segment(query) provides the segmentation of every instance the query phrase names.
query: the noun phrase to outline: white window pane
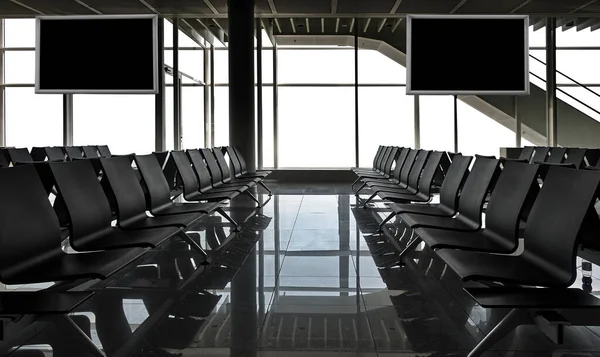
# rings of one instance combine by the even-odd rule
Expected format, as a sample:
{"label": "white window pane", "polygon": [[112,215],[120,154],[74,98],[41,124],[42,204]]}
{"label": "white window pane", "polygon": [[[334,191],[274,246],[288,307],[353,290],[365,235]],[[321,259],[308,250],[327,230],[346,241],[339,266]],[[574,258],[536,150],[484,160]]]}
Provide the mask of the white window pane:
{"label": "white window pane", "polygon": [[360,87],[359,92],[359,163],[361,167],[370,167],[379,145],[390,145],[408,147],[414,147],[414,97],[406,95],[406,87]]}
{"label": "white window pane", "polygon": [[292,87],[281,87],[279,91],[279,167],[350,167],[355,166],[354,101],[354,88],[340,87],[329,88],[323,87],[302,88]]}
{"label": "white window pane", "polygon": [[293,83],[338,83],[349,84],[354,83],[355,79],[354,58],[354,51],[351,49],[284,49],[278,51],[278,77],[280,84]]}
{"label": "white window pane", "polygon": [[10,84],[35,84],[35,51],[7,51],[5,54],[5,83]]}
{"label": "white window pane", "polygon": [[6,108],[6,145],[18,147],[49,146],[59,146],[63,144],[62,121],[63,110],[62,103],[62,95],[34,94],[34,88],[5,88]]}
{"label": "white window pane", "polygon": [[214,99],[215,103],[214,114],[214,146],[229,146],[229,87],[215,87],[215,92]]}
{"label": "white window pane", "polygon": [[228,83],[229,74],[228,57],[228,50],[226,49],[219,50],[215,49],[214,54],[214,77],[215,83]]}
{"label": "white window pane", "polygon": [[262,76],[263,84],[272,83],[273,83],[273,51],[271,50],[263,50],[262,53]]}
{"label": "white window pane", "polygon": [[274,167],[274,156],[273,117],[273,87],[263,87],[263,131],[262,129],[263,137],[263,166],[270,168]]}
{"label": "white window pane", "polygon": [[536,31],[533,30],[533,26],[530,26],[529,31],[529,46],[532,47],[545,47],[546,42],[545,37],[545,28],[540,29]]}
{"label": "white window pane", "polygon": [[204,87],[182,87],[182,106],[181,110],[182,120],[182,149],[195,149],[204,147]]}
{"label": "white window pane", "polygon": [[[202,50],[179,50],[179,71],[195,78],[195,79],[203,81],[204,79],[204,54]],[[164,63],[172,67],[174,66],[173,57],[173,50],[164,50]]]}
{"label": "white window pane", "polygon": [[35,19],[5,19],[5,47],[35,47],[35,28],[36,30]]}
{"label": "white window pane", "polygon": [[166,134],[165,146],[166,150],[174,150],[174,111],[173,102],[174,104],[173,97],[173,87],[166,87],[165,94],[165,117],[166,125],[165,136]]}
{"label": "white window pane", "polygon": [[149,153],[153,151],[155,146],[155,112],[154,108],[155,100],[155,95],[74,95],[73,103],[74,117],[74,145],[108,145],[114,154]]}
{"label": "white window pane", "polygon": [[173,26],[171,22],[167,19],[164,19],[164,47],[173,47]]}
{"label": "white window pane", "polygon": [[[556,57],[556,61],[557,69],[578,82],[584,84],[593,84],[600,83],[600,73],[596,70],[597,66],[600,61],[600,51],[594,50],[557,50]],[[561,84],[561,78],[556,80]]]}
{"label": "white window pane", "polygon": [[[559,28],[556,33],[556,45],[559,47],[574,47],[597,46],[600,41],[600,33],[597,31],[593,31],[589,28],[579,31],[572,29],[568,31],[563,31]],[[540,30],[541,34],[545,34],[545,30]]]}
{"label": "white window pane", "polygon": [[422,148],[429,150],[454,151],[454,105],[452,96],[428,96],[424,95],[420,97],[420,143]]}
{"label": "white window pane", "polygon": [[474,154],[500,157],[500,147],[514,147],[516,142],[515,132],[501,124],[467,104],[459,100],[458,104],[459,152],[465,155],[476,155]]}
{"label": "white window pane", "polygon": [[406,84],[406,68],[397,62],[378,51],[374,50],[360,50],[358,59],[359,79],[359,83]]}

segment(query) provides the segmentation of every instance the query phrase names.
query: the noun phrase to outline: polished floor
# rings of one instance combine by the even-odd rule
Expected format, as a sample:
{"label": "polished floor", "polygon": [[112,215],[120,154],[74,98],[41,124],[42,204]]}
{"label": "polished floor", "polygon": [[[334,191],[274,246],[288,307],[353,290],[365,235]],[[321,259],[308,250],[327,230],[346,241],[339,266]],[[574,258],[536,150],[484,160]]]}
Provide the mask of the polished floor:
{"label": "polished floor", "polygon": [[[379,202],[371,209],[354,208],[355,197],[336,186],[329,194],[322,185],[313,187],[277,187],[274,195],[261,210],[253,210],[249,201],[233,202],[229,209],[234,218],[246,221],[241,233],[233,234],[220,217],[210,217],[188,233],[210,251],[209,263],[183,243],[174,241],[145,255],[142,260],[106,281],[76,282],[67,289],[96,291],[91,299],[78,308],[67,325],[55,321],[15,322],[15,328],[8,325],[6,342],[21,347],[1,350],[16,356],[94,356],[101,350],[109,356],[411,356],[465,356],[506,312],[478,307],[463,291],[461,281],[427,248],[417,251],[404,268],[379,270],[376,260],[385,258],[390,246],[366,244],[385,206]],[[600,356],[600,327],[568,327],[563,345],[556,345],[534,326],[524,326],[513,331],[485,356],[535,357]],[[592,289],[600,287],[600,268],[594,265]],[[36,290],[45,285],[5,287],[14,290]],[[386,234],[405,234],[394,222]]]}

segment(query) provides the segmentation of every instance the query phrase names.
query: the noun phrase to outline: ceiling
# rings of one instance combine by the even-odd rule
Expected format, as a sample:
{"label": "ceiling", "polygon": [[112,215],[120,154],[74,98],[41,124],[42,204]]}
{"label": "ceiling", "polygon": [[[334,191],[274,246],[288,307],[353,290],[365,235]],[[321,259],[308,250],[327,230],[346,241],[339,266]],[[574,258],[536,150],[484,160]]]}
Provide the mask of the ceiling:
{"label": "ceiling", "polygon": [[[391,18],[400,17],[408,13],[447,13],[468,14],[479,13],[506,14],[510,13],[535,15],[576,16],[600,17],[600,0],[594,0],[255,0],[257,16],[286,18],[295,17],[311,18],[328,17],[386,17]],[[227,7],[227,0],[0,0],[0,17],[30,17],[43,14],[53,15],[82,14],[114,14],[157,13],[168,16],[176,16],[192,18],[226,17]]]}

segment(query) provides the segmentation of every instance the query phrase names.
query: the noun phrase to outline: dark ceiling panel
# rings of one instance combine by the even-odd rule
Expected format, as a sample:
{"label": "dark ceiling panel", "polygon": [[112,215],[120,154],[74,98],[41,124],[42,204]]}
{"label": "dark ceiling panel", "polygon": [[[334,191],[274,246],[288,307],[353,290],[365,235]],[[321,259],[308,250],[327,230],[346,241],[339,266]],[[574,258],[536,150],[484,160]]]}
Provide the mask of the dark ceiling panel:
{"label": "dark ceiling panel", "polygon": [[[400,5],[397,12],[402,13],[434,13],[445,14],[450,12],[461,0],[425,0],[427,1],[419,0],[404,0]],[[491,2],[496,2],[499,0],[488,0]]]}
{"label": "dark ceiling panel", "polygon": [[271,11],[267,0],[255,0],[255,12],[258,13],[271,13]]}
{"label": "dark ceiling panel", "polygon": [[13,17],[30,17],[35,16],[39,14],[32,11],[7,0],[0,0],[0,17],[5,15]]}
{"label": "dark ceiling panel", "polygon": [[394,5],[395,1],[396,0],[339,0],[337,10],[338,13],[389,13]]}
{"label": "dark ceiling panel", "polygon": [[214,14],[211,10],[203,1],[199,0],[194,1],[188,0],[146,0],[147,3],[163,14]]}
{"label": "dark ceiling panel", "polygon": [[480,0],[469,0],[460,7],[456,13],[475,14],[485,13],[488,14],[506,14],[517,7],[522,4],[526,0],[504,0],[500,1]]}
{"label": "dark ceiling panel", "polygon": [[153,12],[137,0],[82,0],[87,4],[103,13],[108,14],[146,14]]}
{"label": "dark ceiling panel", "polygon": [[[211,4],[216,8],[219,13],[227,13],[227,0],[210,0]],[[201,0],[196,0],[199,1],[203,1]]]}
{"label": "dark ceiling panel", "polygon": [[91,14],[95,14],[95,12],[84,6],[72,0],[54,0],[50,1],[46,0],[20,0],[20,2],[45,14],[52,15],[77,15],[81,14],[86,15]]}
{"label": "dark ceiling panel", "polygon": [[568,13],[589,2],[589,0],[534,0],[522,8],[516,13]]}
{"label": "dark ceiling panel", "polygon": [[318,14],[331,12],[331,5],[330,0],[305,0],[301,1],[295,0],[274,0],[276,8],[279,13],[313,13]]}

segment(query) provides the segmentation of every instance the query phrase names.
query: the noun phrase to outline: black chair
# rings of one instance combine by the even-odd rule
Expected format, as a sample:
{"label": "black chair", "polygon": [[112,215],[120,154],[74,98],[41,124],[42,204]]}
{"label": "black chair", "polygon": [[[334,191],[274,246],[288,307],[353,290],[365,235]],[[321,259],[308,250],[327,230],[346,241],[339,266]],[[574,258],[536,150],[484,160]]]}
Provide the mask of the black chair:
{"label": "black chair", "polygon": [[[224,155],[226,152],[230,160],[231,165],[230,170],[230,176],[232,180],[239,179],[237,180],[248,179],[257,179],[257,184],[264,188],[267,192],[269,196],[272,196],[272,192],[268,186],[264,183],[263,179],[267,177],[272,171],[263,171],[251,173],[245,171],[235,152],[235,150],[231,147],[223,147],[225,148],[218,149],[216,148],[212,150],[218,150],[223,159],[216,157],[221,167],[227,167],[227,162]],[[228,177],[224,173],[224,178]]]}
{"label": "black chair", "polygon": [[240,184],[250,184],[248,185],[258,184],[262,179],[262,177],[235,177],[232,172],[227,163],[225,156],[221,148],[213,148],[212,150],[206,149],[201,150],[203,153],[207,150],[211,151],[215,158],[220,169],[221,173],[222,183],[231,185]]}
{"label": "black chair", "polygon": [[35,162],[31,155],[27,148],[7,148],[6,151],[10,160],[10,161],[13,165],[13,166],[19,163],[31,163]]}
{"label": "black chair", "polygon": [[79,159],[83,159],[85,158],[82,147],[74,146],[67,146],[63,148],[65,152],[69,161],[73,161]]}
{"label": "black chair", "polygon": [[550,150],[549,155],[550,155],[546,160],[545,162],[551,164],[562,164],[565,159],[566,154],[567,152],[567,148],[563,147],[552,147]]}
{"label": "black chair", "polygon": [[128,247],[149,247],[153,248],[170,238],[178,236],[184,238],[180,228],[172,227],[137,230],[125,230],[111,225],[112,215],[109,202],[103,190],[90,160],[78,160],[71,162],[49,164],[56,184],[59,195],[65,204],[68,215],[71,230],[70,241],[73,248],[79,251],[105,250]]}
{"label": "black chair", "polygon": [[442,185],[440,193],[440,204],[401,204],[391,203],[390,208],[394,211],[379,224],[379,231],[381,231],[383,226],[394,217],[399,214],[407,213],[445,217],[450,217],[456,214],[458,207],[459,193],[463,186],[469,174],[469,167],[472,160],[472,156],[455,155]]}
{"label": "black chair", "polygon": [[533,163],[541,163],[546,162],[550,152],[550,147],[535,147],[535,150],[530,162]]}
{"label": "black chair", "polygon": [[100,145],[96,148],[98,148],[98,151],[101,157],[106,158],[112,157],[111,151],[110,151],[108,146],[106,145]]}
{"label": "black chair", "polygon": [[496,184],[487,208],[485,220],[485,229],[473,232],[460,232],[434,228],[417,228],[414,233],[432,249],[447,248],[507,254],[513,253],[518,248],[518,232],[521,219],[526,217],[539,191],[537,180],[539,165],[508,161],[504,164],[504,168]]}
{"label": "black chair", "polygon": [[392,166],[400,152],[400,148],[396,147],[390,147],[384,157],[384,161],[382,163],[381,170],[373,172],[374,171],[357,172],[356,170],[355,173],[360,178],[369,178],[367,177],[378,178],[382,177],[385,178],[389,178],[392,174]]}
{"label": "black chair", "polygon": [[575,166],[576,168],[580,169],[585,167],[586,165],[586,155],[588,150],[584,148],[569,148],[567,151],[567,156],[564,162],[566,164],[571,164]]}
{"label": "black chair", "polygon": [[[198,178],[199,186],[199,191],[203,193],[234,195],[240,194],[248,190],[250,186],[242,185],[236,185],[233,187],[216,187],[214,184],[220,182],[220,170],[215,160],[209,161],[205,160],[200,150],[194,149],[187,150],[187,155]],[[216,173],[213,176],[213,171]]]}
{"label": "black chair", "polygon": [[[246,181],[243,183],[238,184],[234,183],[224,183],[224,181],[222,169],[219,165],[211,149],[200,149],[200,152],[209,170],[211,177],[211,182],[213,189],[226,189],[239,191],[241,193],[256,185],[254,181]],[[193,150],[189,150],[190,155],[192,154]],[[193,165],[195,163],[192,161]]]}
{"label": "black chair", "polygon": [[[0,170],[0,193],[3,197],[0,201],[0,259],[0,280],[7,284],[22,284],[73,280],[83,278],[98,278],[103,279],[115,273],[145,253],[145,249],[122,249],[110,251],[70,254],[63,252],[61,244],[62,240],[60,225],[37,173],[33,165],[21,165],[19,166]],[[95,206],[95,201],[84,202],[84,206]],[[75,190],[81,189],[76,185]]]}
{"label": "black chair", "polygon": [[[394,169],[390,178],[382,177],[359,177],[354,183],[362,182],[362,185],[354,192],[357,194],[365,187],[371,184],[373,185],[382,186],[396,187],[402,183],[402,170],[407,161],[407,157],[412,150],[408,148],[404,148],[400,150],[400,152],[395,163]],[[411,160],[414,161],[414,156]],[[406,177],[404,181],[406,183]]]}
{"label": "black chair", "polygon": [[241,171],[240,171],[243,175],[250,176],[254,176],[265,177],[271,173],[271,171],[265,170],[261,170],[252,172],[248,171],[247,166],[247,164],[243,156],[237,147],[230,147],[232,151],[232,155],[229,156],[234,157],[236,157],[238,162],[239,162]]}
{"label": "black chair", "polygon": [[86,158],[98,158],[102,157],[99,152],[98,147],[99,146],[82,146],[82,150]]}
{"label": "black chair", "polygon": [[534,153],[535,147],[527,146],[522,149],[520,154],[518,158],[518,160],[525,160],[529,163]]}
{"label": "black chair", "polygon": [[62,162],[66,160],[66,154],[63,147],[46,147],[45,150],[47,161],[56,162]]}
{"label": "black chair", "polygon": [[380,144],[375,155],[373,159],[372,168],[362,168],[358,167],[352,168],[350,169],[355,172],[368,171],[366,172],[373,171],[377,171],[379,167],[380,160],[381,160],[387,147]]}

